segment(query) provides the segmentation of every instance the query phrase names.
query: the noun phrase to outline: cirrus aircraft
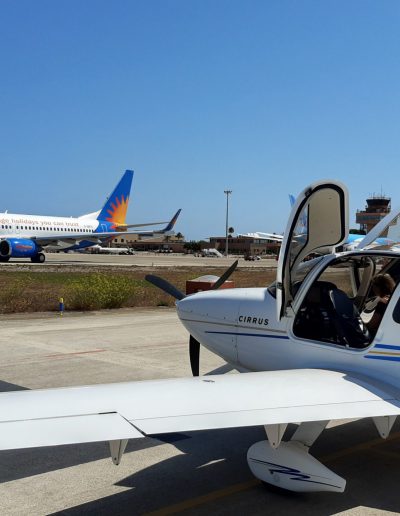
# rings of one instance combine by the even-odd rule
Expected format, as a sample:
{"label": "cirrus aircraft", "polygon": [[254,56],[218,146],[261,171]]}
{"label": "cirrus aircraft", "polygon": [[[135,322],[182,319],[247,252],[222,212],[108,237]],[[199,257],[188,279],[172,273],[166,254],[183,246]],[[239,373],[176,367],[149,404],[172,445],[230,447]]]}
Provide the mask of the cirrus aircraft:
{"label": "cirrus aircraft", "polygon": [[[120,461],[128,439],[163,433],[263,425],[267,438],[252,445],[247,452],[248,465],[255,476],[265,482],[293,491],[323,491],[344,492],[346,481],[321,463],[311,454],[312,446],[330,421],[372,418],[380,436],[386,439],[400,410],[400,255],[388,249],[369,249],[370,244],[400,222],[399,211],[391,213],[370,232],[354,251],[337,253],[333,250],[346,240],[348,232],[348,194],[345,186],[336,181],[320,181],[309,186],[298,196],[289,218],[279,258],[276,282],[265,288],[218,289],[234,270],[235,262],[214,285],[213,290],[186,296],[172,285],[156,276],[149,276],[148,280],[175,297],[178,316],[190,335],[190,356],[193,374],[198,376],[200,347],[206,347],[242,373],[166,380],[136,382],[0,394],[0,449],[10,449],[109,440],[112,460],[117,465]],[[366,327],[374,311],[375,300],[371,290],[371,281],[378,272],[389,273],[397,283],[376,333],[372,335]],[[288,423],[297,423],[298,427],[290,439],[284,438]],[[329,246],[331,253],[308,260],[306,258]],[[306,233],[300,226],[306,217]]]}

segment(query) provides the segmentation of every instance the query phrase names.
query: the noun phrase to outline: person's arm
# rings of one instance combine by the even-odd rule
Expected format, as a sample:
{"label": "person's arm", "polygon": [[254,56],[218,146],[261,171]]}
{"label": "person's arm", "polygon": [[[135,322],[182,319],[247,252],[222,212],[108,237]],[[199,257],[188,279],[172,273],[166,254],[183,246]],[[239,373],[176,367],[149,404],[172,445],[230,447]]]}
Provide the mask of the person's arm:
{"label": "person's arm", "polygon": [[379,298],[379,301],[376,307],[373,315],[369,322],[366,325],[369,331],[375,334],[379,326],[381,321],[387,305],[389,301],[389,296],[385,296],[384,298]]}

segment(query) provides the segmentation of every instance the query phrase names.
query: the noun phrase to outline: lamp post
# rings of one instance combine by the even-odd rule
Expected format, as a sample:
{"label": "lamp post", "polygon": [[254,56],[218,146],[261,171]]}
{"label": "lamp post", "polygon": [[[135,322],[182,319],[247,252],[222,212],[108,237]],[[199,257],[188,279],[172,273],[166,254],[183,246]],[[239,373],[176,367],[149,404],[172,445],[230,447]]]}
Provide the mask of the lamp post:
{"label": "lamp post", "polygon": [[228,257],[228,224],[229,204],[229,196],[232,192],[232,190],[225,190],[224,192],[226,195],[226,241],[225,252],[225,256]]}

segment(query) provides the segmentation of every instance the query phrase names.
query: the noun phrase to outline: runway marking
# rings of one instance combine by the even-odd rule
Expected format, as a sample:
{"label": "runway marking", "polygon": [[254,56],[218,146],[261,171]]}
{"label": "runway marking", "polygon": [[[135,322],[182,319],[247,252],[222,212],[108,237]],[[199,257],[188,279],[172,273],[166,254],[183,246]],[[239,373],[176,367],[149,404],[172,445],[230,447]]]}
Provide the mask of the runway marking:
{"label": "runway marking", "polygon": [[[200,506],[213,501],[256,487],[263,483],[259,480],[255,478],[249,481],[233,485],[229,487],[213,491],[205,495],[203,495],[144,514],[143,516],[167,516]],[[381,445],[387,442],[392,442],[400,439],[400,431],[390,435],[387,439],[377,438],[360,444],[334,453],[323,456],[318,458],[321,462],[328,463],[338,460],[351,455],[354,453],[368,449],[373,448],[377,445]],[[394,453],[378,450],[372,450],[375,452],[396,457],[398,453]]]}
{"label": "runway marking", "polygon": [[95,349],[97,350],[82,351],[66,353],[61,353],[49,355],[45,355],[45,358],[49,358],[53,359],[64,358],[71,356],[99,353],[107,351],[106,349]]}

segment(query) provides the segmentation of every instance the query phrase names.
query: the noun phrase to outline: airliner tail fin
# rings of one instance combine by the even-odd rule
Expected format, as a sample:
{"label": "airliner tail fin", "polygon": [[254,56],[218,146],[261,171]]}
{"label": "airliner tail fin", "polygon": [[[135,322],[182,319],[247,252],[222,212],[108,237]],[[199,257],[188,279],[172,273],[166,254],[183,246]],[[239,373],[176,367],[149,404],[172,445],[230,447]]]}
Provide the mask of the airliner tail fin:
{"label": "airliner tail fin", "polygon": [[121,225],[125,224],[129,201],[134,171],[130,170],[126,170],[126,171],[117,185],[107,200],[102,209],[97,217],[97,220],[111,222],[117,225]]}
{"label": "airliner tail fin", "polygon": [[179,209],[175,214],[171,220],[163,230],[163,232],[167,232],[172,231],[173,228],[181,212],[181,209]]}

